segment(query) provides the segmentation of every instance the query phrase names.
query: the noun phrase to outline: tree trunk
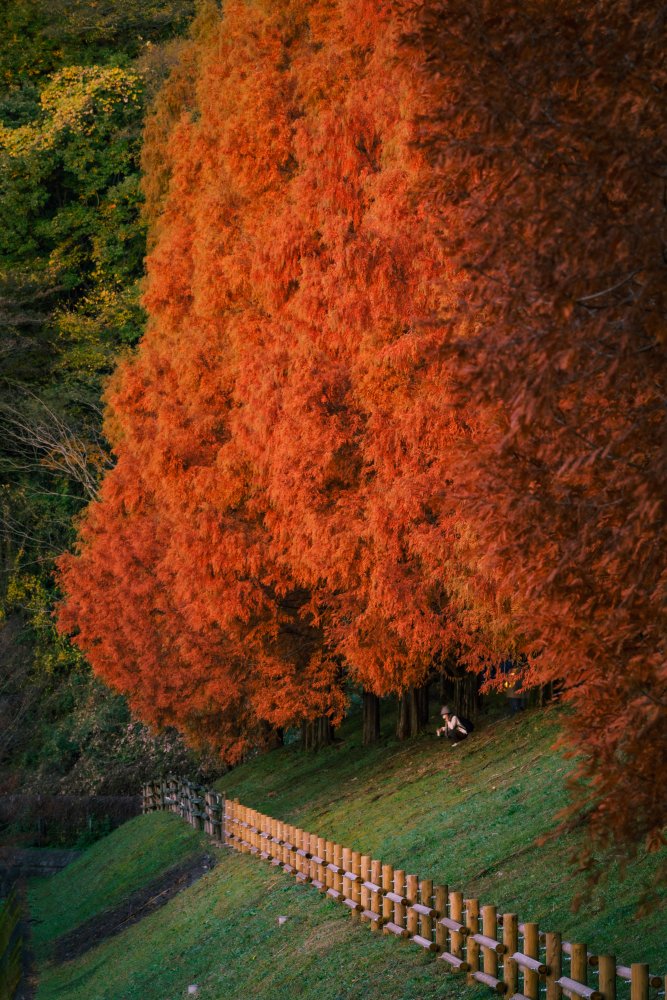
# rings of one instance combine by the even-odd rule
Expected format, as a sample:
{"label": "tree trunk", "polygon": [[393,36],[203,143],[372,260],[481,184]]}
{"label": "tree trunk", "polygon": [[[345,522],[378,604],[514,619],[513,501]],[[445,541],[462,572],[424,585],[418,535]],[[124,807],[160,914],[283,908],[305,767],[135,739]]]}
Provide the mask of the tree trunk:
{"label": "tree trunk", "polygon": [[418,718],[420,730],[428,726],[429,720],[429,706],[430,686],[428,682],[416,689],[418,708]]}
{"label": "tree trunk", "polygon": [[364,746],[368,746],[377,742],[380,737],[380,698],[376,695],[368,691],[364,690],[362,696],[363,700],[362,705],[362,741]]}
{"label": "tree trunk", "polygon": [[334,730],[328,717],[326,716],[321,716],[314,720],[303,721],[301,725],[302,750],[318,750],[332,743],[334,734]]}
{"label": "tree trunk", "polygon": [[428,721],[428,684],[418,687],[410,687],[399,697],[396,736],[402,740],[415,736],[419,734]]}
{"label": "tree trunk", "polygon": [[273,726],[262,719],[261,726],[262,738],[264,749],[268,751],[284,746],[284,731],[282,728]]}
{"label": "tree trunk", "polygon": [[475,719],[479,709],[479,679],[477,674],[466,671],[459,677],[453,678],[453,709],[455,714]]}
{"label": "tree trunk", "polygon": [[407,690],[398,697],[398,707],[397,718],[396,735],[399,740],[407,739],[411,735],[410,730],[410,691]]}

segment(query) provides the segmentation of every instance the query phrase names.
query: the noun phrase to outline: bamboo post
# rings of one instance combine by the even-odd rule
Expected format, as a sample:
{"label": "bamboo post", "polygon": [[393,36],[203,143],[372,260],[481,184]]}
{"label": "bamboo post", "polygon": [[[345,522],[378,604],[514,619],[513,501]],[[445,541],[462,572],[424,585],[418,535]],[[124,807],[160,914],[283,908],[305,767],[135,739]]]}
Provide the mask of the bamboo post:
{"label": "bamboo post", "polygon": [[290,857],[289,863],[293,869],[293,874],[300,869],[299,868],[300,856],[296,853],[298,845],[298,840],[300,833],[299,829],[294,826],[289,826],[289,842],[291,846]]}
{"label": "bamboo post", "polygon": [[[382,867],[382,887],[385,894],[394,890],[394,871],[391,865],[384,864]],[[384,895],[382,899],[382,911],[383,923],[394,922],[394,903]]]}
{"label": "bamboo post", "polygon": [[[450,918],[460,924],[463,924],[463,894],[457,890],[450,893]],[[463,948],[464,936],[459,932],[451,932],[451,941],[450,948],[451,954],[457,958],[463,959]]]}
{"label": "bamboo post", "polygon": [[473,938],[474,935],[479,933],[479,901],[476,899],[466,899],[466,926],[469,932],[466,941],[466,960],[469,966],[470,974],[479,971],[479,956],[480,946]]}
{"label": "bamboo post", "polygon": [[649,992],[649,968],[647,964],[643,963],[633,963],[631,966],[631,977],[630,1000],[648,1000]]}
{"label": "bamboo post", "polygon": [[305,881],[310,882],[315,877],[314,872],[315,867],[312,863],[312,856],[315,850],[315,846],[311,842],[311,835],[306,831],[302,831],[302,836],[301,841],[302,845],[302,849],[305,853],[302,857],[302,870]]}
{"label": "bamboo post", "polygon": [[[497,908],[493,905],[484,905],[482,908],[482,932],[484,936],[497,940]],[[498,956],[496,951],[492,948],[487,946],[483,946],[483,972],[497,978],[498,974]]]}
{"label": "bamboo post", "polygon": [[[362,883],[371,880],[371,858],[366,855],[362,855],[360,859],[360,873],[362,881],[360,888],[359,900],[363,910],[370,910],[371,895],[369,891]],[[361,919],[363,923],[369,923],[369,919],[363,915]]]}
{"label": "bamboo post", "polygon": [[220,829],[217,822],[219,817],[219,795],[213,790],[209,790],[209,812],[210,834],[214,839],[219,840],[220,838],[219,829]]}
{"label": "bamboo post", "polygon": [[507,987],[507,993],[510,997],[515,995],[518,991],[518,965],[512,956],[518,951],[519,942],[518,937],[518,918],[516,914],[508,913],[503,915],[503,940],[506,950],[503,963],[503,980]]}
{"label": "bamboo post", "polygon": [[[344,848],[340,845],[334,842],[334,855],[333,859],[334,863],[339,869],[344,867]],[[344,880],[342,877],[341,871],[334,873],[333,880],[333,886],[335,890],[342,894],[344,887]]]}
{"label": "bamboo post", "polygon": [[[434,889],[434,907],[438,912],[438,918],[447,917],[447,911],[448,889],[447,885],[436,885]],[[435,938],[436,944],[440,952],[447,950],[447,928],[436,921]]]}
{"label": "bamboo post", "polygon": [[312,855],[316,853],[316,845],[313,841],[312,835],[308,832],[304,830],[302,838],[302,842],[303,850],[311,857],[303,856],[303,871],[310,883],[316,877],[316,867],[312,862]]}
{"label": "bamboo post", "polygon": [[599,984],[599,989],[603,996],[604,1000],[616,1000],[616,961],[615,956],[601,955],[598,958]]}
{"label": "bamboo post", "polygon": [[[352,868],[352,852],[349,848],[343,847],[342,850],[342,867],[344,872],[350,872]],[[338,876],[341,880],[343,897],[351,899],[351,885],[348,879]]]}
{"label": "bamboo post", "polygon": [[[361,853],[357,851],[352,851],[352,873],[360,878],[362,873],[361,864],[362,857]],[[361,890],[360,881],[356,881],[352,882],[351,900],[358,906],[361,904]],[[359,917],[355,915],[355,921]]]}
{"label": "bamboo post", "polygon": [[[327,843],[325,838],[317,837],[317,853],[318,857],[322,858],[324,862],[327,862]],[[326,869],[324,864],[320,864],[317,869],[317,879],[325,889],[328,884],[325,874]]]}
{"label": "bamboo post", "polygon": [[[539,959],[539,928],[537,923],[524,923],[524,944],[523,953],[527,956],[534,959]],[[524,987],[523,992],[530,1000],[539,1000],[539,978],[537,973],[531,969],[523,968]]]}
{"label": "bamboo post", "polygon": [[[427,879],[420,882],[420,903],[428,907],[433,907],[433,880]],[[433,917],[429,914],[422,914],[420,921],[420,930],[421,936],[430,941],[433,941]]]}
{"label": "bamboo post", "polygon": [[[406,896],[406,878],[404,870],[394,870],[394,893],[402,897]],[[404,929],[406,928],[406,913],[405,904],[398,902],[394,902],[394,915],[393,922],[398,926]]]}
{"label": "bamboo post", "polygon": [[321,864],[316,863],[313,868],[314,875],[314,879],[325,885],[326,839],[313,834],[311,838],[311,842],[313,857],[321,858]]}
{"label": "bamboo post", "polygon": [[410,938],[419,932],[419,915],[412,907],[412,903],[419,903],[419,880],[417,875],[408,875],[406,879],[406,889],[405,894],[409,901],[407,912],[407,928]]}
{"label": "bamboo post", "polygon": [[572,944],[570,955],[571,959],[570,974],[570,978],[583,985],[587,985],[588,977],[588,956],[587,945],[580,943]]}
{"label": "bamboo post", "polygon": [[280,859],[282,864],[289,864],[289,852],[286,845],[288,842],[288,827],[281,821],[279,824],[279,839],[282,843],[280,845]]}
{"label": "bamboo post", "polygon": [[[330,864],[334,864],[335,854],[335,846],[333,842],[328,839],[325,843],[325,850],[324,857],[327,866]],[[325,865],[325,877],[324,881],[326,890],[334,890],[335,888],[334,873],[327,867]]]}
{"label": "bamboo post", "polygon": [[296,852],[303,849],[303,831],[299,828],[295,828],[293,842],[295,850],[293,851],[294,865],[297,874],[302,874],[304,869],[303,860],[303,856]]}
{"label": "bamboo post", "polygon": [[[377,860],[373,860],[371,864],[371,882],[376,885],[383,885],[383,867],[381,861]],[[377,892],[371,892],[370,908],[374,914],[382,915],[382,905],[381,894]],[[381,928],[381,920],[371,922],[371,931],[378,932]]]}
{"label": "bamboo post", "polygon": [[241,804],[237,802],[236,809],[236,822],[235,826],[237,839],[237,845],[240,853],[245,854],[247,850],[243,845],[242,841],[245,841],[245,829],[242,825],[245,821],[244,813],[245,809]]}
{"label": "bamboo post", "polygon": [[562,937],[560,933],[556,932],[548,932],[546,935],[546,964],[549,970],[546,987],[546,1000],[561,1000],[562,994],[562,990],[557,981],[562,976]]}
{"label": "bamboo post", "polygon": [[222,817],[223,821],[224,841],[225,844],[230,847],[234,847],[233,832],[232,816],[233,804],[232,800],[225,799],[223,803],[223,813]]}

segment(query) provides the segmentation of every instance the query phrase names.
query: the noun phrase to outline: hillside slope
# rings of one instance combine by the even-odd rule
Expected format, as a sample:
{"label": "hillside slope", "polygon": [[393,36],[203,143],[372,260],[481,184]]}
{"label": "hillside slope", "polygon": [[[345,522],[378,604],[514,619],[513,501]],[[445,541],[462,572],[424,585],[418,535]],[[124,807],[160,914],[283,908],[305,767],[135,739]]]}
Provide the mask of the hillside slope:
{"label": "hillside slope", "polygon": [[[610,865],[609,877],[591,897],[571,861],[585,846],[578,829],[540,845],[537,838],[548,837],[558,825],[556,814],[567,803],[566,777],[573,764],[552,750],[558,731],[559,709],[553,708],[483,723],[467,742],[454,747],[429,735],[401,744],[387,737],[384,744],[370,750],[360,746],[358,728],[339,745],[310,756],[292,748],[281,749],[232,771],[216,786],[244,804],[402,868],[456,888],[549,929],[560,929],[566,938],[584,940],[595,950],[616,952],[623,960],[659,962],[665,959],[665,920],[633,920],[643,888],[651,886],[656,856],[644,858],[630,867],[620,886],[618,867]],[[585,896],[576,915],[570,905],[579,891]],[[666,899],[667,891],[658,887],[656,893]]]}
{"label": "hillside slope", "polygon": [[[478,896],[604,950],[614,950],[623,961],[649,961],[656,969],[665,964],[663,920],[652,917],[637,922],[632,918],[642,881],[650,880],[652,859],[640,860],[619,887],[614,875],[600,897],[585,902],[576,916],[568,906],[579,881],[566,871],[567,855],[578,846],[576,834],[538,848],[534,836],[548,830],[564,798],[563,778],[568,766],[550,751],[556,722],[552,713],[531,713],[519,719],[495,722],[455,749],[427,736],[403,745],[388,743],[370,751],[361,749],[352,735],[339,745],[312,757],[287,747],[233,771],[222,784],[245,803],[429,877]],[[409,1000],[413,998],[486,996],[484,989],[471,990],[420,949],[356,926],[345,909],[255,859],[218,850],[218,865],[156,912],[77,959],[58,966],[48,962],[49,941],[109,904],[108,890],[117,899],[154,875],[159,866],[149,861],[155,850],[170,864],[200,848],[204,840],[171,815],[155,814],[133,821],[96,846],[65,874],[31,887],[33,914],[45,922],[36,927],[41,968],[38,1000],[168,1000],[184,996],[189,984],[198,983],[202,1000],[253,997],[278,1000],[296,996],[321,1000]],[[152,868],[141,876],[140,856]],[[281,927],[277,916],[290,918]],[[135,858],[124,871],[129,853]]]}

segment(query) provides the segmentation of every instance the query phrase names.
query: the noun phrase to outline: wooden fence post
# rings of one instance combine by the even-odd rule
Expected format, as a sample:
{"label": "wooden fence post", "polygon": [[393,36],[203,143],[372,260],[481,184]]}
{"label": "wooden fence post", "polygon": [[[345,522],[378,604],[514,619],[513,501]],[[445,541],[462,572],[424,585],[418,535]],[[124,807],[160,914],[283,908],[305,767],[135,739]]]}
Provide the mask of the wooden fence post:
{"label": "wooden fence post", "polygon": [[335,892],[334,874],[328,867],[329,864],[334,864],[335,851],[333,842],[329,840],[325,840],[325,853],[324,855],[326,864],[325,867],[325,890]]}
{"label": "wooden fence post", "polygon": [[601,955],[598,958],[599,984],[599,989],[603,996],[604,1000],[616,1000],[616,961],[615,956]]}
{"label": "wooden fence post", "polygon": [[631,977],[630,1000],[648,1000],[649,992],[649,969],[647,964],[643,963],[633,963],[631,966]]}
{"label": "wooden fence post", "polygon": [[[344,860],[345,850],[339,843],[333,843],[333,862],[338,869],[345,868]],[[345,882],[342,876],[342,871],[334,872],[333,879],[333,889],[342,896],[344,894]]]}
{"label": "wooden fence post", "polygon": [[[362,857],[361,853],[357,851],[352,851],[352,873],[358,877],[352,884],[351,898],[356,907],[360,907],[361,903],[361,890],[360,879],[362,874],[361,861]],[[359,919],[356,909],[352,911],[355,913],[355,920]]]}
{"label": "wooden fence post", "polygon": [[[482,908],[482,933],[486,937],[497,941],[497,910],[495,906],[491,905],[484,905]],[[482,945],[483,963],[483,972],[497,979],[498,971],[498,951],[490,946]]]}
{"label": "wooden fence post", "polygon": [[[343,873],[351,871],[352,865],[352,853],[349,848],[343,847],[342,850],[342,865]],[[342,893],[344,899],[351,898],[351,884],[347,878],[341,877]]]}
{"label": "wooden fence post", "polygon": [[587,946],[581,943],[571,944],[571,950],[570,954],[571,960],[571,967],[570,978],[583,985],[587,985],[588,979],[588,953]]}
{"label": "wooden fence post", "polygon": [[476,899],[468,899],[465,901],[466,911],[466,926],[468,930],[468,935],[466,939],[466,960],[471,974],[475,972],[479,971],[479,954],[480,948],[478,943],[472,937],[479,933],[479,901]]}
{"label": "wooden fence post", "polygon": [[[381,929],[382,923],[382,904],[381,893],[375,892],[371,892],[370,907],[373,913],[377,914],[381,919],[371,922],[371,930],[376,933]],[[371,867],[371,881],[374,885],[383,886],[383,867],[381,861],[377,860],[372,860]]]}
{"label": "wooden fence post", "polygon": [[408,899],[407,918],[407,928],[410,938],[419,933],[419,914],[412,908],[412,904],[419,902],[419,879],[417,875],[407,875],[405,895]]}
{"label": "wooden fence post", "polygon": [[[535,960],[539,959],[539,924],[530,922],[523,925],[524,941],[523,953],[527,956]],[[531,1000],[539,1000],[539,980],[538,973],[531,969],[524,967],[523,970],[524,986],[523,993]]]}
{"label": "wooden fence post", "polygon": [[371,857],[363,854],[360,859],[360,871],[362,882],[360,889],[360,896],[359,900],[362,907],[362,914],[361,921],[365,924],[370,922],[368,917],[363,916],[363,911],[370,910],[371,895],[369,891],[362,883],[371,880]]}
{"label": "wooden fence post", "polygon": [[[420,882],[420,903],[430,909],[433,909],[433,881],[429,879],[425,879]],[[420,935],[428,941],[433,942],[433,917],[431,913],[426,914],[422,913],[420,917]]]}
{"label": "wooden fence post", "polygon": [[382,907],[382,912],[383,924],[394,921],[394,905],[392,901],[386,897],[386,893],[394,891],[394,871],[392,865],[382,864],[382,886],[383,890]]}
{"label": "wooden fence post", "polygon": [[[463,894],[459,891],[452,891],[450,894],[450,916],[453,922],[463,925]],[[451,935],[450,951],[453,957],[463,960],[463,953],[464,935],[460,932],[452,930]]]}
{"label": "wooden fence post", "polygon": [[434,891],[434,906],[438,913],[435,931],[435,940],[439,952],[447,951],[447,927],[439,922],[443,918],[447,918],[448,887],[445,885],[436,885]]}
{"label": "wooden fence post", "polygon": [[518,965],[512,956],[518,951],[518,918],[516,914],[506,912],[503,916],[503,942],[506,948],[503,964],[503,979],[507,986],[507,992],[510,997],[515,995],[518,991]]}
{"label": "wooden fence post", "polygon": [[[406,897],[407,893],[406,888],[406,878],[404,870],[394,870],[394,893],[401,897]],[[406,929],[406,909],[404,904],[400,902],[394,902],[394,917],[393,922],[402,929]]]}
{"label": "wooden fence post", "polygon": [[546,964],[549,970],[547,978],[546,991],[546,1000],[561,1000],[562,994],[562,990],[558,983],[562,973],[562,937],[560,933],[556,932],[548,932],[546,935]]}

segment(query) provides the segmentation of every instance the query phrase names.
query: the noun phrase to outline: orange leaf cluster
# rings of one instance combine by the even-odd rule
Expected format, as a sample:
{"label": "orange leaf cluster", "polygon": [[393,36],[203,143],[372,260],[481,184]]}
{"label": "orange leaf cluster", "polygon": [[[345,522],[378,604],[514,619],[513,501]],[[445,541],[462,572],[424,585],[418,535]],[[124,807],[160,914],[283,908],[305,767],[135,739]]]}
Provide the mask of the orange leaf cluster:
{"label": "orange leaf cluster", "polygon": [[613,819],[621,837],[656,836],[664,814],[665,729],[664,360],[655,318],[666,303],[664,243],[665,125],[656,93],[666,81],[653,5],[426,0],[410,5],[383,0],[230,1],[223,17],[189,45],[148,126],[145,158],[152,237],[145,301],[151,321],[137,355],[122,366],[108,392],[108,429],[119,461],[81,525],[79,552],[60,564],[65,600],[59,615],[100,674],[129,695],[137,712],[157,723],[172,722],[234,759],[269,727],[343,714],[346,675],[378,694],[404,691],[454,654],[477,671],[513,646],[530,652],[529,682],[559,681],[575,709],[570,735],[594,779],[587,789],[605,830],[620,787],[626,804]]}
{"label": "orange leaf cluster", "polygon": [[62,561],[62,581],[67,597],[59,615],[102,676],[129,694],[136,711],[157,723],[174,722],[197,739],[212,740],[230,758],[256,739],[263,723],[279,727],[323,715],[338,721],[345,705],[343,682],[348,675],[381,695],[422,681],[436,660],[455,649],[482,648],[480,615],[469,596],[468,540],[450,496],[446,442],[466,430],[453,419],[441,346],[449,325],[429,321],[443,303],[438,281],[449,268],[421,200],[412,198],[427,162],[414,146],[415,67],[402,48],[399,22],[387,3],[374,2],[226,4],[224,20],[186,49],[149,122],[144,157],[152,240],[145,301],[151,321],[137,356],[121,367],[109,391],[107,428],[119,461],[81,527],[81,552]]}
{"label": "orange leaf cluster", "polygon": [[517,625],[536,652],[531,672],[536,682],[563,679],[572,706],[567,743],[581,758],[578,806],[587,801],[594,831],[632,844],[645,836],[658,847],[667,811],[667,649],[665,530],[667,345],[666,160],[664,10],[652,2],[625,3],[566,0],[552,4],[486,0],[433,0],[416,8],[409,43],[420,56],[426,99],[419,144],[433,167],[428,194],[449,258],[458,271],[456,312],[471,332],[448,356],[455,374],[456,412],[467,413],[473,399],[479,421],[473,447],[460,450],[456,462],[462,516],[473,525],[489,571],[502,594],[514,599]]}

